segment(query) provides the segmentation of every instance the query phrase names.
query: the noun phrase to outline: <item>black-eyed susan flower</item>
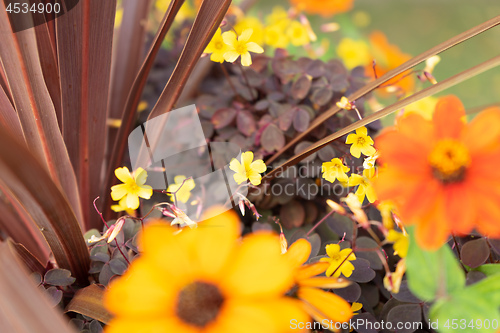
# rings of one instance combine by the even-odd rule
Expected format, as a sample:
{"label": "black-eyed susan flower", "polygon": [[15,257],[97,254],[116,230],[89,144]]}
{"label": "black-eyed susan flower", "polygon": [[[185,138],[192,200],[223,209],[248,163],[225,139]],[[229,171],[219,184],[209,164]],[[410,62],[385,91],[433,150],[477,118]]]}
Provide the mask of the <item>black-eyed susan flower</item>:
{"label": "black-eyed susan flower", "polygon": [[322,165],[323,178],[328,181],[332,183],[337,179],[341,182],[347,183],[349,178],[346,173],[351,169],[344,165],[342,161],[338,158],[334,158],[329,162],[324,162]]}
{"label": "black-eyed susan flower", "polygon": [[[294,284],[294,265],[280,253],[279,237],[275,234],[263,231],[244,237],[241,242],[237,241],[240,235],[239,221],[234,211],[227,211],[215,217],[201,222],[198,228],[174,235],[177,230],[163,223],[148,224],[139,239],[140,257],[134,260],[125,275],[111,282],[104,300],[105,305],[115,316],[106,328],[107,333],[148,332],[164,333],[173,332],[196,333],[281,332],[298,331],[290,329],[290,321],[307,322],[309,317],[302,307],[302,302],[284,295]],[[217,215],[212,211],[211,216]]]}
{"label": "black-eyed susan flower", "polygon": [[224,42],[228,47],[227,51],[224,54],[224,59],[229,62],[234,62],[237,58],[241,56],[241,64],[244,66],[250,66],[252,63],[250,52],[257,53],[263,53],[264,51],[261,46],[250,40],[253,33],[253,29],[246,29],[237,37],[236,33],[232,31],[223,32],[222,37]]}
{"label": "black-eyed susan flower", "polygon": [[257,160],[253,161],[254,155],[252,151],[248,151],[241,154],[241,163],[235,158],[232,159],[229,166],[230,169],[236,173],[233,176],[233,177],[237,184],[241,184],[247,180],[249,180],[252,185],[256,186],[260,184],[262,178],[260,174],[266,171],[267,167],[263,161],[264,160]]}
{"label": "black-eyed susan flower", "polygon": [[435,109],[432,122],[417,114],[411,114],[398,120],[397,127],[388,129],[377,138],[377,147],[386,166],[379,171],[379,175],[371,181],[380,200],[393,200],[397,207],[398,213],[405,225],[416,225],[416,239],[419,245],[427,249],[436,249],[446,242],[451,233],[466,234],[474,229],[486,235],[493,237],[500,237],[500,209],[498,209],[500,180],[498,169],[500,162],[500,127],[495,125],[500,123],[500,108],[490,108],[477,115],[468,125],[464,120],[465,110],[460,100],[454,96],[447,96],[439,99]]}
{"label": "black-eyed susan flower", "polygon": [[207,46],[204,52],[204,53],[211,54],[210,59],[211,60],[215,62],[223,63],[224,61],[224,55],[228,50],[228,45],[225,44],[222,37],[221,30],[219,27],[216,32]]}
{"label": "black-eyed susan flower", "polygon": [[311,245],[307,240],[302,238],[292,244],[284,256],[293,263],[296,268],[294,273],[295,283],[297,287],[297,296],[302,302],[303,307],[317,322],[324,322],[323,320],[338,322],[347,322],[351,318],[353,314],[349,303],[339,296],[332,293],[321,290],[322,289],[343,288],[349,285],[350,281],[337,277],[318,276],[326,271],[330,265],[326,262],[318,262],[304,265],[308,258],[311,252]]}
{"label": "black-eyed susan flower", "polygon": [[118,179],[124,183],[117,185],[111,187],[111,196],[113,200],[118,201],[125,197],[125,203],[127,208],[135,210],[139,207],[139,197],[146,199],[149,199],[152,195],[152,187],[148,185],[144,185],[147,179],[147,172],[140,167],[131,174],[127,167],[120,167],[115,170],[115,174]]}
{"label": "black-eyed susan flower", "polygon": [[348,186],[358,186],[357,191],[356,189],[355,195],[357,196],[360,203],[363,203],[365,196],[371,204],[377,199],[376,194],[372,185],[371,180],[375,175],[375,168],[370,169],[364,169],[362,175],[356,174],[352,174],[348,182]]}
{"label": "black-eyed susan flower", "polygon": [[339,277],[341,274],[347,277],[351,276],[354,269],[354,265],[350,261],[356,260],[356,257],[352,249],[348,248],[340,250],[340,244],[327,244],[326,247],[326,252],[329,258],[321,258],[320,261],[329,263],[329,268],[325,271],[327,276]]}
{"label": "black-eyed susan flower", "polygon": [[371,156],[376,153],[376,149],[373,146],[374,142],[372,138],[368,134],[367,128],[363,126],[357,129],[356,128],[356,133],[352,133],[347,136],[346,140],[346,144],[351,144],[350,151],[351,155],[358,158],[363,154],[367,156]]}
{"label": "black-eyed susan flower", "polygon": [[386,241],[391,243],[395,243],[393,244],[394,254],[398,255],[402,258],[405,258],[407,254],[409,245],[409,240],[408,235],[405,234],[401,232],[399,232],[393,229],[391,229],[386,236]]}
{"label": "black-eyed susan flower", "polygon": [[168,194],[171,198],[172,202],[175,199],[183,203],[187,203],[191,196],[191,192],[196,186],[194,181],[191,177],[187,179],[184,175],[179,175],[174,178],[174,184],[169,185],[167,189]]}

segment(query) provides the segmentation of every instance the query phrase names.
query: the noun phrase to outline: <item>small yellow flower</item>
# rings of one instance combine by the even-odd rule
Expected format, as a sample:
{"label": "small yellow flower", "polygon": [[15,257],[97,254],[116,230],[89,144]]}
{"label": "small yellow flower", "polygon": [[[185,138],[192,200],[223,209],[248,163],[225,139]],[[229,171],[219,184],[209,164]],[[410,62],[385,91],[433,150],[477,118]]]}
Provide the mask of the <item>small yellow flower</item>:
{"label": "small yellow flower", "polygon": [[187,203],[191,195],[191,190],[196,186],[194,180],[190,178],[186,180],[186,177],[183,175],[179,175],[174,178],[175,184],[169,185],[167,189],[168,194],[174,202],[174,193],[175,191],[175,198],[179,201],[183,203]]}
{"label": "small yellow flower", "polygon": [[114,205],[111,205],[111,209],[115,212],[120,212],[125,211],[127,215],[135,216],[135,211],[131,209],[128,208],[126,202],[126,197],[124,197],[120,200],[119,200],[118,204]]}
{"label": "small yellow flower", "polygon": [[277,48],[286,48],[289,42],[289,41],[285,33],[285,27],[281,24],[275,24],[265,28],[265,32],[264,39],[266,44],[272,47]]}
{"label": "small yellow flower", "polygon": [[377,152],[371,156],[366,157],[363,163],[363,168],[366,169],[370,169],[374,167],[377,159],[380,156],[378,152]]}
{"label": "small yellow flower", "polygon": [[239,184],[243,183],[248,179],[252,185],[256,186],[260,184],[262,178],[260,174],[266,171],[267,167],[263,161],[264,160],[257,160],[253,161],[254,155],[252,151],[246,151],[241,156],[241,164],[237,159],[233,158],[230,163],[229,168],[236,173],[233,176],[235,181]]}
{"label": "small yellow flower", "polygon": [[393,242],[394,254],[398,255],[402,258],[406,258],[408,250],[409,242],[408,236],[404,234],[393,229],[389,231],[385,239],[389,242]]}
{"label": "small yellow flower", "polygon": [[343,96],[344,97],[341,97],[340,101],[336,103],[337,106],[342,109],[348,110],[352,110],[353,108],[353,103],[350,101],[349,101],[347,97]]}
{"label": "small yellow flower", "polygon": [[401,283],[404,275],[406,271],[406,267],[405,258],[403,258],[397,264],[395,272],[386,274],[386,275],[383,280],[384,286],[387,290],[393,293],[399,293]]}
{"label": "small yellow flower", "polygon": [[138,168],[132,175],[126,166],[115,170],[115,174],[118,179],[124,183],[117,185],[111,187],[111,198],[116,201],[125,197],[126,199],[125,203],[127,208],[136,210],[139,206],[139,197],[146,199],[148,199],[153,195],[152,187],[145,184],[147,177],[147,173],[143,168]]}
{"label": "small yellow flower", "polygon": [[350,176],[348,184],[350,186],[359,186],[355,193],[360,203],[364,202],[365,195],[370,203],[372,203],[377,199],[376,194],[372,186],[371,181],[375,174],[375,168],[369,169],[363,169],[363,175],[353,174]]}
{"label": "small yellow flower", "polygon": [[219,27],[204,51],[204,53],[211,53],[210,60],[214,61],[215,62],[223,63],[224,61],[224,54],[229,50],[228,45],[225,44],[222,37],[221,30]]}
{"label": "small yellow flower", "polygon": [[337,49],[337,53],[344,63],[347,68],[351,69],[358,66],[364,66],[370,63],[372,59],[370,53],[369,46],[365,42],[361,40],[357,41],[349,38],[343,38],[338,45]]}
{"label": "small yellow flower", "polygon": [[249,28],[254,30],[249,40],[250,42],[254,42],[260,45],[264,43],[264,26],[258,18],[254,17],[245,17],[237,22],[237,23],[234,27],[234,29],[238,35],[242,34],[244,30],[249,29]]}
{"label": "small yellow flower", "polygon": [[354,302],[353,302],[351,306],[351,310],[352,310],[354,315],[360,314],[359,313],[355,312],[361,310],[363,306],[363,304],[362,303]]}
{"label": "small yellow flower", "polygon": [[393,202],[389,200],[385,200],[378,204],[377,208],[380,212],[382,219],[383,226],[387,229],[390,230],[394,228],[394,220],[392,215],[392,211],[396,208],[394,203]]}
{"label": "small yellow flower", "polygon": [[272,25],[278,23],[286,22],[287,24],[289,21],[289,17],[287,11],[281,6],[275,6],[270,14],[266,16],[266,22],[268,25]]}
{"label": "small yellow flower", "polygon": [[327,244],[326,247],[326,252],[329,258],[321,258],[320,261],[323,262],[329,262],[330,265],[325,274],[328,276],[339,277],[341,273],[346,277],[350,277],[354,269],[354,265],[350,261],[356,260],[356,257],[352,249],[348,248],[340,250],[340,244]]}
{"label": "small yellow flower", "polygon": [[228,45],[228,50],[224,54],[224,59],[229,62],[234,62],[241,55],[241,64],[244,66],[250,66],[252,63],[251,56],[249,52],[258,53],[262,53],[265,51],[259,45],[254,42],[251,42],[250,40],[253,33],[253,29],[245,29],[238,38],[233,31],[228,31],[223,33],[222,36],[224,43]]}
{"label": "small yellow flower", "polygon": [[324,162],[322,165],[323,178],[328,181],[332,183],[337,179],[341,182],[348,182],[348,177],[346,173],[351,169],[344,165],[342,161],[338,158],[334,158],[329,162]]}
{"label": "small yellow flower", "polygon": [[350,148],[350,152],[353,157],[359,158],[362,152],[365,156],[370,156],[376,153],[376,149],[373,146],[374,142],[372,138],[367,135],[367,127],[361,127],[356,130],[356,134],[352,133],[347,136],[346,143],[348,144],[352,144]]}
{"label": "small yellow flower", "polygon": [[310,41],[308,32],[305,26],[300,23],[301,22],[296,21],[292,21],[288,28],[287,27],[286,33],[292,45],[297,46],[302,46],[308,44]]}

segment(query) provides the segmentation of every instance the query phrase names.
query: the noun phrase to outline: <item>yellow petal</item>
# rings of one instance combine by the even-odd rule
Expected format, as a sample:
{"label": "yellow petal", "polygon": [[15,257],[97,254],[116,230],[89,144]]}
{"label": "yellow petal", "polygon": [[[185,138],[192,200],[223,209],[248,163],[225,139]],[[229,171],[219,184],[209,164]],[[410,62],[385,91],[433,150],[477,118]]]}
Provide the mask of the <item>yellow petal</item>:
{"label": "yellow petal", "polygon": [[233,62],[239,57],[239,53],[238,53],[235,51],[228,51],[224,53],[224,59],[228,62]]}
{"label": "yellow petal", "polygon": [[130,187],[126,184],[120,184],[111,187],[111,195],[112,199],[116,201],[119,200],[125,196],[128,192],[128,187]]}
{"label": "yellow petal", "polygon": [[235,181],[238,185],[246,181],[247,179],[247,177],[246,176],[239,173],[235,173],[233,176],[233,177]]}
{"label": "yellow petal", "polygon": [[229,169],[237,173],[241,172],[240,169],[241,169],[241,165],[239,161],[235,158],[234,158],[230,161],[229,168]]}
{"label": "yellow petal", "polygon": [[326,245],[326,252],[329,257],[333,257],[340,252],[340,245],[338,244],[330,244]]}
{"label": "yellow petal", "polygon": [[348,181],[348,186],[356,186],[363,182],[363,177],[360,175],[356,174],[352,174]]}
{"label": "yellow petal", "polygon": [[346,139],[346,144],[352,144],[356,142],[358,137],[356,134],[349,134]]}
{"label": "yellow petal", "polygon": [[143,186],[140,186],[138,191],[137,194],[140,197],[146,199],[150,199],[150,196],[151,198],[153,192],[151,186],[145,185],[141,185]]}
{"label": "yellow petal", "polygon": [[115,173],[116,177],[121,181],[125,183],[133,181],[133,179],[128,168],[126,167],[116,168]]}
{"label": "yellow petal", "polygon": [[357,158],[359,158],[361,155],[361,151],[360,147],[355,144],[352,144],[350,150],[351,155]]}
{"label": "yellow petal", "polygon": [[238,38],[238,41],[243,43],[247,43],[250,38],[251,37],[253,33],[253,29],[249,28],[250,29],[245,29]]}
{"label": "yellow petal", "polygon": [[364,127],[361,127],[357,129],[356,130],[356,134],[359,136],[367,136],[368,132],[367,133],[367,128],[363,126]]}
{"label": "yellow petal", "polygon": [[147,178],[147,173],[144,169],[139,167],[135,172],[135,181],[137,185],[142,185],[146,182]]}
{"label": "yellow petal", "polygon": [[[297,271],[296,270],[295,277],[296,281],[300,281],[299,282],[300,285],[302,279],[303,280],[310,278],[323,273],[327,270],[330,265],[330,263],[326,261],[319,261],[321,262],[317,262],[310,264],[301,266]],[[328,261],[327,257],[322,259],[327,259]]]}
{"label": "yellow petal", "polygon": [[250,42],[248,43],[247,44],[247,50],[254,53],[263,53],[264,51],[264,49],[256,43],[254,42]]}
{"label": "yellow petal", "polygon": [[243,153],[242,152],[241,158],[242,164],[245,168],[245,170],[251,169],[250,168],[250,166],[253,160],[254,156],[253,152],[252,151],[248,151]]}
{"label": "yellow petal", "polygon": [[252,62],[251,56],[249,52],[247,52],[242,54],[241,55],[241,64],[244,66],[249,66],[253,63]]}
{"label": "yellow petal", "polygon": [[258,232],[245,237],[241,246],[236,252],[234,257],[234,261],[223,278],[221,285],[226,288],[228,293],[232,295],[238,295],[246,297],[269,297],[273,295],[280,295],[290,288],[293,284],[293,267],[291,263],[281,255],[279,237],[271,233],[265,232]]}
{"label": "yellow petal", "polygon": [[234,48],[234,46],[237,42],[237,38],[235,32],[231,31],[227,31],[222,34],[222,38],[225,44],[226,44]]}
{"label": "yellow petal", "polygon": [[262,173],[266,171],[267,170],[267,166],[266,165],[263,161],[264,160],[255,160],[257,161],[253,161],[250,165],[250,168],[255,171],[259,173]]}
{"label": "yellow petal", "polygon": [[139,197],[136,195],[128,193],[126,199],[127,208],[136,210],[139,206]]}
{"label": "yellow petal", "polygon": [[330,292],[326,292],[316,288],[306,287],[301,287],[298,291],[298,297],[318,310],[324,317],[337,322],[347,322],[353,315],[350,304],[346,302],[343,298]]}
{"label": "yellow petal", "polygon": [[261,180],[262,178],[260,174],[256,174],[252,173],[248,178],[252,185],[257,186],[261,184]]}
{"label": "yellow petal", "polygon": [[301,238],[291,244],[285,256],[287,259],[291,261],[294,267],[298,267],[307,261],[311,252],[311,246],[310,242],[303,238]]}

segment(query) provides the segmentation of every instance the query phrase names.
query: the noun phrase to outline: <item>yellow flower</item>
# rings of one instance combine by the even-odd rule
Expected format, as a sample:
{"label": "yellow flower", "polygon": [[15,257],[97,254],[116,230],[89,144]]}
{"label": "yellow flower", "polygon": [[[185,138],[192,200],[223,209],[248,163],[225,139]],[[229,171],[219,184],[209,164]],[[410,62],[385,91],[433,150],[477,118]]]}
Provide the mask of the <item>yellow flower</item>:
{"label": "yellow flower", "polygon": [[354,302],[353,302],[351,306],[351,308],[353,312],[354,315],[360,314],[355,312],[358,311],[362,309],[363,305],[362,303]]}
{"label": "yellow flower", "polygon": [[310,41],[308,32],[305,26],[300,23],[301,22],[296,21],[292,21],[288,28],[287,27],[286,33],[292,45],[297,46],[302,46],[308,44]]}
{"label": "yellow flower", "polygon": [[241,55],[241,64],[244,66],[250,66],[252,63],[251,56],[249,52],[258,53],[262,53],[265,51],[259,45],[254,42],[250,41],[250,39],[253,33],[253,29],[247,29],[242,32],[238,38],[233,31],[228,31],[223,33],[222,36],[224,43],[228,45],[228,50],[224,54],[224,59],[229,62],[234,62]]}
{"label": "yellow flower", "polygon": [[175,235],[176,229],[164,223],[149,223],[138,240],[142,255],[134,260],[124,276],[112,281],[104,298],[105,307],[115,315],[106,328],[106,333],[167,332],[200,333],[217,332],[242,332],[242,327],[249,332],[257,332],[265,328],[274,332],[291,331],[290,321],[306,322],[309,315],[302,309],[300,301],[284,295],[293,285],[294,266],[280,254],[280,245],[277,235],[262,231],[249,235],[239,242],[239,220],[234,211],[228,211],[213,218],[200,222],[200,228],[184,231]]}
{"label": "yellow flower", "polygon": [[285,33],[285,27],[281,24],[275,24],[265,28],[265,33],[264,37],[265,41],[266,44],[275,48],[286,48],[289,42],[289,41]]}
{"label": "yellow flower", "polygon": [[374,142],[371,137],[367,135],[367,127],[361,127],[356,130],[356,134],[352,133],[347,136],[346,143],[348,144],[352,144],[350,148],[350,152],[353,157],[359,158],[362,152],[365,156],[370,156],[375,154],[376,150],[373,146]]}
{"label": "yellow flower", "polygon": [[262,178],[260,174],[261,173],[265,172],[267,168],[263,160],[257,160],[253,161],[254,155],[252,151],[246,151],[241,156],[241,164],[237,159],[233,158],[230,163],[229,168],[236,173],[233,176],[237,184],[240,184],[244,182],[248,179],[252,185],[256,186],[260,184]]}
{"label": "yellow flower", "polygon": [[343,96],[342,96],[339,102],[336,103],[337,106],[342,109],[348,110],[352,110],[354,105],[351,101],[349,101],[347,97]]}
{"label": "yellow flower", "polygon": [[408,236],[404,234],[393,229],[389,231],[385,239],[389,242],[393,242],[394,254],[398,255],[402,258],[406,258],[408,250],[409,242]]}
{"label": "yellow flower", "polygon": [[286,22],[287,24],[289,21],[289,19],[287,11],[281,6],[275,6],[270,14],[266,16],[266,22],[268,25],[272,25],[278,23]]}
{"label": "yellow flower", "polygon": [[361,40],[355,40],[348,38],[343,38],[338,45],[336,50],[338,55],[343,61],[348,70],[358,66],[365,66],[369,64],[372,60],[368,44]]}
{"label": "yellow flower", "polygon": [[406,271],[406,268],[405,257],[398,262],[396,269],[394,273],[389,272],[384,278],[383,281],[385,288],[389,291],[393,293],[399,293],[401,283],[404,275]]}
{"label": "yellow flower", "polygon": [[125,211],[127,215],[135,216],[135,211],[131,209],[128,208],[126,202],[126,197],[122,197],[124,198],[120,199],[117,205],[111,205],[110,209],[111,208],[114,212],[120,212]]}
{"label": "yellow flower", "polygon": [[229,50],[228,45],[225,44],[222,37],[220,28],[218,28],[212,39],[207,46],[204,52],[205,53],[211,53],[210,59],[215,62],[223,63],[224,61],[224,54]]}
{"label": "yellow flower", "polygon": [[320,261],[323,262],[327,262],[330,264],[326,272],[326,276],[332,276],[336,278],[342,274],[346,277],[350,277],[354,269],[353,263],[349,262],[357,259],[352,249],[348,248],[340,250],[340,244],[327,244],[326,247],[326,252],[329,258],[321,258]]}
{"label": "yellow flower", "polygon": [[390,230],[394,228],[394,220],[393,218],[392,211],[396,208],[395,203],[389,200],[385,200],[383,201],[377,205],[377,208],[380,212],[382,219],[383,226],[387,229]]}
{"label": "yellow flower", "polygon": [[183,203],[187,203],[191,195],[191,190],[196,186],[194,180],[191,178],[186,180],[186,177],[183,175],[179,175],[174,178],[175,184],[169,185],[167,189],[168,194],[171,198],[172,201],[174,201],[174,193],[175,191],[175,199]]}
{"label": "yellow flower", "polygon": [[138,168],[132,175],[126,166],[115,170],[115,176],[125,184],[116,185],[111,187],[111,198],[116,201],[125,197],[126,199],[125,203],[127,208],[136,210],[139,206],[139,197],[146,199],[149,199],[152,195],[152,187],[145,184],[147,177],[147,173],[143,168]]}
{"label": "yellow flower", "polygon": [[249,40],[250,41],[260,45],[264,43],[264,26],[258,18],[254,17],[245,17],[237,22],[237,23],[234,27],[234,29],[238,35],[242,35],[243,31],[250,28],[254,30]]}
{"label": "yellow flower", "polygon": [[[191,5],[189,1],[186,1],[180,8],[178,13],[175,17],[176,21],[182,21],[193,18],[196,16],[196,9]],[[171,2],[171,0],[156,0],[155,5],[156,10],[157,10],[162,14],[166,12]]]}
{"label": "yellow flower", "polygon": [[380,156],[378,152],[376,152],[376,153],[366,158],[365,159],[363,163],[363,168],[366,169],[370,169],[374,167],[377,159]]}
{"label": "yellow flower", "polygon": [[334,158],[329,162],[324,162],[322,165],[323,178],[328,181],[332,183],[337,179],[341,182],[348,182],[348,177],[346,173],[351,169],[344,165],[342,161],[338,158]]}
{"label": "yellow flower", "polygon": [[311,244],[305,239],[301,238],[292,244],[284,256],[292,262],[295,267],[295,271],[294,275],[297,288],[297,297],[302,301],[304,309],[318,322],[325,320],[337,322],[347,322],[353,315],[350,305],[342,298],[330,292],[326,292],[320,289],[343,288],[349,285],[350,281],[342,278],[334,277],[316,276],[325,272],[330,265],[326,262],[318,262],[304,265],[308,258],[311,252]]}
{"label": "yellow flower", "polygon": [[375,176],[375,168],[369,169],[363,169],[363,175],[356,174],[352,174],[347,185],[352,186],[359,186],[355,193],[360,203],[364,202],[365,195],[370,203],[372,203],[377,199],[376,194],[373,187],[371,183],[371,179]]}

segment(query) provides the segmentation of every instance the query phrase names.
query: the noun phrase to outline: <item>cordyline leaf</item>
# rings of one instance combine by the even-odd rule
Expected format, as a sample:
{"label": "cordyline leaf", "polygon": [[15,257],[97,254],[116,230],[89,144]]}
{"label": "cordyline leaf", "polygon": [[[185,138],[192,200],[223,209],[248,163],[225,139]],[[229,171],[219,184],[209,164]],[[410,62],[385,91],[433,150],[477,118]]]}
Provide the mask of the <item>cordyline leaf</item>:
{"label": "cordyline leaf", "polygon": [[[122,23],[119,28],[118,37],[113,53],[112,74],[110,95],[109,118],[114,119],[122,119],[125,105],[130,90],[139,71],[141,64],[144,59],[144,51],[143,46],[145,42],[146,30],[146,24],[151,4],[151,0],[125,0],[122,2],[123,12]],[[108,128],[108,149],[112,150],[118,130],[116,128]]]}
{"label": "cordyline leaf", "polygon": [[52,180],[46,170],[24,144],[18,142],[4,130],[0,129],[0,180],[5,184],[38,226],[52,251],[59,267],[72,271],[72,276],[76,277],[79,284],[84,285],[88,284],[87,274],[90,264],[89,254],[77,219],[65,196]]}
{"label": "cordyline leaf", "polygon": [[100,321],[104,323],[108,323],[111,320],[112,316],[106,309],[103,304],[104,289],[93,284],[89,286],[79,290],[74,296],[66,308],[64,312],[75,312],[92,318]]}
{"label": "cordyline leaf", "polygon": [[[212,0],[203,2],[197,15],[180,57],[168,82],[154,107],[148,117],[149,120],[168,112],[172,111],[192,71],[206,47],[222,21],[232,0]],[[138,155],[137,161],[137,165],[145,165],[145,162],[149,157],[148,149],[141,149]],[[151,151],[154,151],[162,137],[160,136],[148,138]],[[162,121],[166,122],[169,117],[164,117]],[[164,128],[160,122],[157,127]]]}
{"label": "cordyline leaf", "polygon": [[20,122],[19,118],[10,101],[3,88],[0,86],[0,124],[5,128],[10,131],[13,136],[16,136],[17,139],[21,141],[25,140],[22,128]]}
{"label": "cordyline leaf", "polygon": [[[44,164],[43,168],[47,169],[55,183],[61,187],[72,206],[77,218],[81,222],[81,209],[76,180],[59,128],[54,107],[43,78],[34,30],[28,29],[13,34],[9,21],[4,2],[0,2],[0,31],[3,35],[0,39],[0,55],[14,103],[22,127],[25,134],[26,143],[30,149]],[[29,15],[23,15],[23,19],[31,19]]]}
{"label": "cordyline leaf", "polygon": [[419,100],[435,94],[451,87],[475,76],[483,72],[500,65],[500,55],[493,58],[431,86],[420,91],[387,107],[372,114],[320,140],[311,146],[304,152],[295,155],[263,177],[263,179],[268,181],[274,178],[277,172],[281,172],[329,144],[333,141],[351,132],[360,127],[364,126]]}
{"label": "cordyline leaf", "polygon": [[7,242],[11,248],[12,252],[17,254],[22,261],[30,272],[38,272],[42,276],[43,276],[45,269],[41,262],[26,249],[26,247],[21,244],[13,242],[11,239],[8,239]]}
{"label": "cordyline leaf", "polygon": [[108,169],[106,173],[106,179],[102,197],[104,198],[103,203],[105,217],[109,219],[112,213],[109,208],[111,199],[109,194],[109,190],[115,183],[114,174],[114,170],[121,166],[128,140],[127,139],[135,124],[136,114],[137,109],[140,99],[143,90],[149,73],[153,65],[156,56],[161,47],[161,45],[179,10],[184,2],[184,0],[175,0],[171,1],[154,39],[149,51],[136,77],[128,95],[122,117],[122,122],[114,143],[110,142],[110,144],[113,148],[110,155]]}
{"label": "cordyline leaf", "polygon": [[0,182],[0,210],[3,214],[0,214],[0,229],[2,230],[16,242],[20,243],[25,245],[28,251],[32,253],[39,260],[43,262],[47,262],[50,254],[50,250],[46,242],[37,226],[29,214],[24,209],[21,203],[17,200],[13,194],[1,180]]}
{"label": "cordyline leaf", "polygon": [[62,125],[61,94],[58,69],[57,58],[55,46],[52,42],[48,26],[45,22],[43,15],[35,15],[34,20],[44,20],[40,23],[35,25],[36,40],[38,48],[40,61],[44,79],[55,109],[57,119],[60,129],[62,129]]}
{"label": "cordyline leaf", "polygon": [[62,97],[63,127],[63,135],[79,186],[85,228],[97,227],[100,222],[93,209],[92,200],[100,195],[102,183],[101,175],[104,157],[106,137],[106,125],[111,64],[112,45],[116,0],[89,0],[81,1],[67,13],[56,19],[57,48]]}
{"label": "cordyline leaf", "polygon": [[0,315],[0,332],[33,333],[75,333],[74,329],[70,326],[67,319],[57,309],[52,307],[50,302],[42,292],[36,288],[28,274],[23,268],[21,263],[15,257],[11,252],[8,244],[4,243],[0,243],[0,279]]}
{"label": "cordyline leaf", "polygon": [[[429,58],[446,50],[500,24],[500,16],[493,18],[442,43],[415,57],[394,69],[388,72],[379,78],[369,83],[346,98],[351,101],[355,101],[374,90],[378,87],[411,68],[423,62]],[[338,106],[334,106],[318,116],[311,124],[307,130],[299,134],[295,137],[284,147],[276,153],[269,159],[266,162],[268,165],[273,162],[286,151],[309,134],[326,120],[334,115],[341,110]]]}

